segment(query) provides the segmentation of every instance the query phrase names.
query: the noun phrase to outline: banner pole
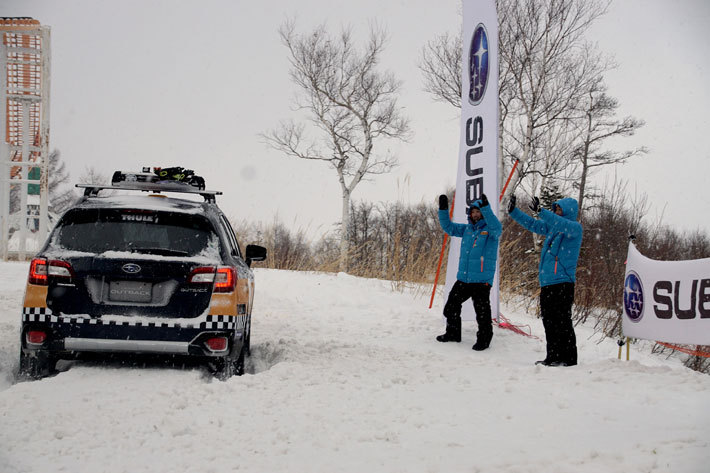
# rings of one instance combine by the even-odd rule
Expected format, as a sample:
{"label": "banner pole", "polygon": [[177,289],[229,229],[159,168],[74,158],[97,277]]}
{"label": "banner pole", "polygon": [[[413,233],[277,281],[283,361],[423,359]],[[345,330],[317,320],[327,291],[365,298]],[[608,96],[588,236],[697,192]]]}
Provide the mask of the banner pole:
{"label": "banner pole", "polygon": [[[440,270],[442,265],[445,248],[448,238],[448,234],[445,233],[438,263],[435,278],[434,285],[431,296],[430,300],[429,309],[432,308],[435,292],[440,274]],[[452,216],[455,203],[455,191],[452,197],[452,203],[450,211],[450,219]]]}
{"label": "banner pole", "polygon": [[630,339],[628,336],[626,339],[626,361],[629,361],[630,359]]}

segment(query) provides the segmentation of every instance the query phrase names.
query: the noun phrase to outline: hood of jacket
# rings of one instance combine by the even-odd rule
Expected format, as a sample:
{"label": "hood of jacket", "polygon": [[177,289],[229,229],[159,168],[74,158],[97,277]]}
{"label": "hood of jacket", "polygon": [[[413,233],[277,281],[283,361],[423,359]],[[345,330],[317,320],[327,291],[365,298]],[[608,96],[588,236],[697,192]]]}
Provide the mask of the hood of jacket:
{"label": "hood of jacket", "polygon": [[481,218],[478,222],[473,222],[470,216],[470,211],[471,213],[472,208],[476,208],[480,210],[482,202],[481,200],[476,200],[468,207],[467,207],[466,211],[467,219],[468,223],[474,225],[474,228],[480,228],[476,225],[485,219]]}
{"label": "hood of jacket", "polygon": [[553,204],[553,212],[556,205],[562,209],[562,217],[572,221],[576,221],[579,212],[577,199],[571,198],[564,198],[557,201]]}

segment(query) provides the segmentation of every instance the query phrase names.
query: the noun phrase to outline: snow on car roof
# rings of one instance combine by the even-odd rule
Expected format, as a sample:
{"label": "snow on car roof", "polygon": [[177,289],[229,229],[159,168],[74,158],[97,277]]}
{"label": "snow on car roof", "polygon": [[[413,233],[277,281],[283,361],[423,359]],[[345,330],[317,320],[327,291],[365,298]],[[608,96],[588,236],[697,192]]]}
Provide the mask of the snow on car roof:
{"label": "snow on car roof", "polygon": [[75,206],[79,208],[138,208],[147,210],[162,211],[176,211],[195,214],[202,213],[211,206],[203,202],[171,197],[160,194],[140,195],[116,194],[118,195],[99,196],[86,198]]}

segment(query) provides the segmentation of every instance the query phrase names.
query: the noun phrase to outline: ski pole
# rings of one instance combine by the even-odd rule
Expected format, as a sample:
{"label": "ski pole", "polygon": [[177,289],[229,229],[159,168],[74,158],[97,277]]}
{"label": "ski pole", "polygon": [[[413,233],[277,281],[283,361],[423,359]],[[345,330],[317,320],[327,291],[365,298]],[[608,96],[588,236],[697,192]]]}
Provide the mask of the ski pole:
{"label": "ski pole", "polygon": [[519,159],[516,159],[516,160],[513,166],[501,193],[499,197],[499,202],[501,202],[511,179],[519,163]]}

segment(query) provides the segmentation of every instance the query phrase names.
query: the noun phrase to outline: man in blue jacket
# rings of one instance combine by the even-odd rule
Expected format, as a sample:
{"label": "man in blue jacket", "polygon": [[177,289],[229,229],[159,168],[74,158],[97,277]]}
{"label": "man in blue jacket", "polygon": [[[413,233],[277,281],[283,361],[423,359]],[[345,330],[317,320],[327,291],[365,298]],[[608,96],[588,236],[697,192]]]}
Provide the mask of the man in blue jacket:
{"label": "man in blue jacket", "polygon": [[487,197],[482,193],[481,199],[474,202],[467,210],[469,224],[457,224],[451,222],[448,210],[448,199],[446,195],[440,195],[438,218],[442,228],[449,236],[462,238],[457,279],[450,292],[443,311],[446,321],[446,332],[436,337],[439,342],[461,342],[461,308],[465,301],[472,297],[478,326],[477,339],[472,348],[478,352],[489,347],[493,335],[490,302],[490,292],[496,269],[499,239],[502,232],[502,226],[490,207]]}
{"label": "man in blue jacket", "polygon": [[564,198],[552,204],[552,210],[541,209],[539,199],[535,196],[529,208],[537,215],[538,219],[533,218],[516,208],[516,197],[512,195],[507,210],[513,219],[529,231],[547,236],[542,246],[539,266],[540,298],[541,315],[546,336],[547,350],[545,359],[536,363],[548,366],[572,366],[577,364],[576,338],[572,321],[572,308],[576,277],[576,268],[581,246],[583,231],[581,224],[576,221],[578,213],[578,202],[572,198]]}

